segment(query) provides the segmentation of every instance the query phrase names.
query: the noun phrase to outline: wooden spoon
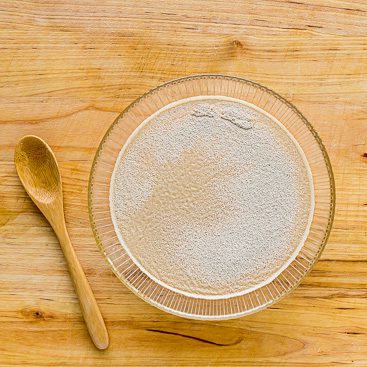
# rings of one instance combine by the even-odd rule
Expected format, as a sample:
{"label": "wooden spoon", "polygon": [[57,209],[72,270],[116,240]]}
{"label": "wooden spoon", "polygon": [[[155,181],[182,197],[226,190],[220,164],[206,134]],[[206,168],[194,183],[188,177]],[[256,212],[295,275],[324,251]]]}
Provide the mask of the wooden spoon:
{"label": "wooden spoon", "polygon": [[75,253],[67,232],[64,216],[62,188],[61,178],[56,158],[50,147],[41,138],[30,135],[22,138],[16,146],[14,159],[18,175],[25,189],[31,198],[49,222],[54,230],[58,238],[69,268],[69,272],[73,282],[75,290],[79,300],[83,316],[90,335],[95,345],[99,349],[106,349],[109,344],[109,339],[105,324],[89,284]]}

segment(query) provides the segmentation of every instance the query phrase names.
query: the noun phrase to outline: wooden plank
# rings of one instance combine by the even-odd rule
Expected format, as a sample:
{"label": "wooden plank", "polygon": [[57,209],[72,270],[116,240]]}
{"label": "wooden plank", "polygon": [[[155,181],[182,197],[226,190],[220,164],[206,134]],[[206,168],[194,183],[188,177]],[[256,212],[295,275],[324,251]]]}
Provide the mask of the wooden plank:
{"label": "wooden plank", "polygon": [[[0,366],[193,366],[297,366],[367,365],[367,157],[366,79],[367,69],[367,5],[363,1],[311,0],[306,2],[266,0],[245,2],[176,0],[160,2],[152,1],[21,1],[2,0],[0,8],[0,278]],[[89,224],[87,202],[87,185],[89,172],[96,148],[104,133],[120,111],[141,94],[163,82],[181,76],[206,72],[238,75],[266,85],[294,103],[314,125],[325,143],[333,165],[337,189],[337,205],[333,231],[320,262],[297,290],[270,309],[241,319],[222,322],[195,322],[168,315],[144,303],[125,288],[113,275],[97,248]],[[38,134],[52,146],[60,163],[64,184],[66,218],[71,238],[104,315],[111,338],[111,348],[105,352],[96,351],[88,337],[57,240],[46,222],[26,195],[18,181],[12,160],[15,142],[24,134]]]}

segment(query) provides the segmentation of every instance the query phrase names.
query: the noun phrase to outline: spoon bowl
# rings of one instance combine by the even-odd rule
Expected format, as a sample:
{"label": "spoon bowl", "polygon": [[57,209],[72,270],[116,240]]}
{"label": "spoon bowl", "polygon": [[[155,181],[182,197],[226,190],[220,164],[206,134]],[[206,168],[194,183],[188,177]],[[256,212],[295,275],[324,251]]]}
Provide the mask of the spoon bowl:
{"label": "spoon bowl", "polygon": [[43,203],[49,203],[55,200],[58,195],[62,195],[62,191],[61,178],[55,156],[50,148],[39,137],[30,135],[22,138],[17,145],[15,152],[15,162],[20,180],[26,188],[27,192],[40,202]]}

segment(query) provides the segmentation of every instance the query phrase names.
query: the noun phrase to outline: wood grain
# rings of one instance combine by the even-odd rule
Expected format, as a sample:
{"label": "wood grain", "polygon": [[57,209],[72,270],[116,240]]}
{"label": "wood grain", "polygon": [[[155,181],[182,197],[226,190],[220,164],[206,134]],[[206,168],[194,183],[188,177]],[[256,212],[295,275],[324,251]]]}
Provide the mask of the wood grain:
{"label": "wood grain", "polygon": [[[1,1],[0,9],[0,285],[0,366],[7,366],[278,366],[367,366],[367,108],[367,5],[361,1],[313,0],[281,1],[270,0],[248,1],[123,1]],[[238,320],[219,322],[195,322],[168,315],[146,304],[131,293],[115,278],[97,249],[89,224],[87,202],[87,182],[93,156],[104,133],[120,111],[141,94],[163,82],[183,75],[210,72],[238,75],[266,85],[294,103],[317,129],[328,150],[335,173],[337,196],[336,216],[331,237],[319,263],[297,290],[270,309]],[[71,239],[105,318],[111,339],[111,347],[105,352],[96,351],[88,337],[62,254],[52,230],[25,193],[17,177],[13,161],[15,143],[25,134],[37,134],[49,143],[58,158],[64,183],[66,220]]]}

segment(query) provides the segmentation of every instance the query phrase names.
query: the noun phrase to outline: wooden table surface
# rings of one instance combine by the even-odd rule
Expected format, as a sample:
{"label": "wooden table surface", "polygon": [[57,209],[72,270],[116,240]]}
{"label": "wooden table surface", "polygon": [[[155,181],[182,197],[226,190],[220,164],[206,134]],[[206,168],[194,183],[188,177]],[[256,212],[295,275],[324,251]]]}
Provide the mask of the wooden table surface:
{"label": "wooden table surface", "polygon": [[[365,1],[307,0],[287,1],[230,1],[226,0],[124,1],[50,0],[30,1],[0,0],[0,332],[0,366],[341,366],[367,366],[367,35],[367,5]],[[240,76],[264,84],[294,103],[317,129],[329,152],[335,175],[337,191],[337,208],[332,234],[320,261],[298,289],[268,310],[239,319],[223,322],[200,322],[187,320],[166,314],[143,302],[124,287],[112,273],[96,246],[88,220],[87,187],[90,168],[97,147],[106,130],[121,110],[144,92],[170,79],[194,73],[221,73]],[[25,193],[16,175],[13,159],[14,144],[25,134],[37,134],[51,145],[59,161],[64,182],[66,218],[72,241],[104,315],[111,338],[110,349],[104,352],[97,351],[89,339],[58,242],[49,226]]]}

